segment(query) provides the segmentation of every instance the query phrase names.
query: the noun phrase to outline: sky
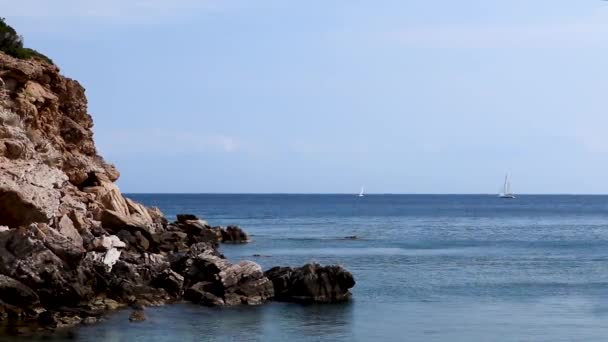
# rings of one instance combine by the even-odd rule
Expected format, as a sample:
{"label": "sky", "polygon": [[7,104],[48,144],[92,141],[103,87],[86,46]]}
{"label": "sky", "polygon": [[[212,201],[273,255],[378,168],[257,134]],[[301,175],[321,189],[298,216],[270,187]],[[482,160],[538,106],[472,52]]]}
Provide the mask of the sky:
{"label": "sky", "polygon": [[87,90],[97,146],[102,155],[123,173],[118,183],[124,192],[215,193],[357,193],[362,185],[370,193],[498,193],[505,174],[510,173],[515,193],[608,193],[608,2],[597,0],[306,0],[128,0],[19,0],[0,0],[1,15],[24,36],[26,44],[48,55],[60,66],[64,74],[80,81]]}

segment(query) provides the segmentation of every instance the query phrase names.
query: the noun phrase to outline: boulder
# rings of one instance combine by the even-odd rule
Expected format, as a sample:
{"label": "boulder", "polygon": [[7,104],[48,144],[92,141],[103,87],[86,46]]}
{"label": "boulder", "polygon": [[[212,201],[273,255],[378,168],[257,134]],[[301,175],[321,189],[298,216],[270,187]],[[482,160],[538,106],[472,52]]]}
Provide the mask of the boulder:
{"label": "boulder", "polygon": [[203,305],[208,306],[222,306],[225,304],[224,299],[220,297],[213,294],[214,290],[214,283],[202,281],[195,284],[186,290],[183,298],[194,303]]}
{"label": "boulder", "polygon": [[101,218],[101,222],[103,227],[112,231],[117,231],[121,229],[126,229],[130,231],[144,228],[144,224],[128,215],[123,214],[113,210],[107,209],[102,211]]}
{"label": "boulder", "polygon": [[36,292],[42,305],[47,308],[75,305],[91,298],[96,284],[96,278],[91,270],[93,265],[82,262],[82,249],[75,246],[68,240],[52,228],[46,228],[32,227],[28,228],[14,229],[0,233],[0,273],[16,280]]}
{"label": "boulder", "polygon": [[189,240],[187,234],[182,232],[176,231],[168,231],[160,234],[156,236],[158,243],[158,248],[160,251],[171,252],[176,252],[176,253],[188,251]]}
{"label": "boulder", "polygon": [[133,250],[140,252],[146,252],[150,247],[150,241],[146,238],[144,236],[140,231],[136,231],[132,233],[125,230],[122,230],[117,233],[117,235],[120,239],[126,243],[128,249]]}
{"label": "boulder", "polygon": [[39,304],[39,299],[37,294],[31,289],[20,282],[4,275],[0,275],[0,301],[12,305],[22,307],[31,307]]}
{"label": "boulder", "polygon": [[61,195],[58,188],[67,181],[67,176],[59,170],[51,168],[43,163],[34,161],[14,161],[8,162],[0,158],[0,224],[12,227],[26,226],[35,222],[49,223],[59,208]]}
{"label": "boulder", "polygon": [[85,251],[82,244],[78,245],[74,243],[74,241],[65,236],[55,229],[45,224],[33,224],[28,228],[40,239],[41,239],[45,246],[62,260],[72,265],[76,265],[83,258]]}
{"label": "boulder", "polygon": [[164,289],[170,294],[176,297],[180,297],[182,293],[184,281],[184,277],[181,275],[170,269],[166,269],[153,279],[153,286]]}
{"label": "boulder", "polygon": [[265,272],[265,276],[272,281],[274,290],[275,299],[281,301],[304,303],[331,303],[347,301],[352,297],[349,289],[355,285],[355,281],[351,273],[340,266],[323,266],[316,264],[307,264],[300,268],[282,267],[275,267]]}
{"label": "boulder", "polygon": [[92,243],[94,250],[104,252],[115,248],[117,249],[126,247],[126,244],[122,241],[115,235],[108,236],[104,236],[95,238]]}
{"label": "boulder", "polygon": [[177,222],[180,223],[185,223],[188,221],[195,221],[200,219],[196,216],[192,214],[178,214],[177,216],[176,214]]}
{"label": "boulder", "polygon": [[83,246],[83,239],[74,225],[73,221],[67,215],[63,215],[59,220],[57,224],[57,228],[60,234],[64,236],[70,240],[74,245],[81,247]]}
{"label": "boulder", "polygon": [[86,254],[86,258],[91,261],[96,262],[102,263],[106,268],[107,272],[111,271],[113,267],[120,258],[121,254],[120,250],[116,248],[111,248],[104,252],[90,252]]}
{"label": "boulder", "polygon": [[248,243],[250,240],[248,236],[240,227],[236,226],[229,226],[225,229],[221,229],[221,243],[233,243],[237,244],[242,243]]}
{"label": "boulder", "polygon": [[129,318],[129,321],[132,322],[141,322],[146,320],[145,312],[144,311],[143,307],[139,307],[141,308],[136,308],[131,314]]}
{"label": "boulder", "polygon": [[180,231],[186,233],[189,239],[188,244],[194,244],[200,242],[221,242],[221,233],[219,229],[212,228],[206,221],[198,219],[195,215],[187,214],[181,214],[177,216],[177,221],[167,227],[168,230],[173,231]]}
{"label": "boulder", "polygon": [[185,298],[193,302],[205,305],[235,305],[242,304],[255,305],[263,303],[274,295],[272,284],[269,279],[265,277],[260,266],[252,261],[243,261],[237,264],[233,264],[222,258],[207,252],[203,252],[185,262],[186,267],[181,269],[189,285],[185,293]]}

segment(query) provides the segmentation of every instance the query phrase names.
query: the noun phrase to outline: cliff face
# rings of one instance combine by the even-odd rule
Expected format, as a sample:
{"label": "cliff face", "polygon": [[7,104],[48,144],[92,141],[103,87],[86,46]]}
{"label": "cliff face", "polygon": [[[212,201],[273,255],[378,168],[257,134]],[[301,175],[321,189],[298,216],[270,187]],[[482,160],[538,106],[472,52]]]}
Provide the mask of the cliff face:
{"label": "cliff face", "polygon": [[159,304],[184,298],[193,302],[208,305],[260,304],[274,296],[274,287],[281,289],[281,300],[316,302],[342,301],[351,297],[348,289],[355,285],[352,275],[340,268],[323,268],[315,264],[301,269],[279,268],[265,275],[258,264],[246,260],[233,265],[217,251],[218,242],[237,243],[249,241],[247,235],[237,227],[213,227],[192,215],[178,215],[178,221],[169,224],[158,209],[146,207],[123,196],[114,182],[120,177],[118,171],[97,154],[93,138],[91,117],[88,113],[84,88],[77,82],[60,75],[58,68],[39,59],[19,60],[0,52],[0,318],[34,319],[46,326],[72,325],[82,321],[91,322],[104,312],[126,304]]}
{"label": "cliff face", "polygon": [[[44,155],[51,147],[62,156],[56,162],[56,166],[63,170],[69,177],[71,183],[78,186],[86,182],[91,172],[103,173],[113,182],[120,176],[114,167],[106,163],[97,153],[93,139],[92,127],[93,123],[91,116],[87,113],[87,101],[84,88],[76,81],[60,76],[58,67],[36,60],[22,60],[0,53],[0,75],[4,88],[4,106],[19,115],[22,121],[24,131],[30,139],[34,151]],[[30,158],[36,154],[8,155],[10,159]]]}
{"label": "cliff face", "polygon": [[154,224],[146,208],[123,198],[114,183],[120,175],[115,167],[107,163],[97,153],[93,139],[92,118],[87,112],[87,101],[84,88],[76,81],[62,76],[56,66],[37,60],[20,60],[0,52],[0,139],[0,215],[0,225],[14,227],[36,222],[50,223],[54,220],[68,214],[71,220],[90,227],[92,221],[101,221],[105,210],[115,211],[122,220],[135,220],[142,224]]}

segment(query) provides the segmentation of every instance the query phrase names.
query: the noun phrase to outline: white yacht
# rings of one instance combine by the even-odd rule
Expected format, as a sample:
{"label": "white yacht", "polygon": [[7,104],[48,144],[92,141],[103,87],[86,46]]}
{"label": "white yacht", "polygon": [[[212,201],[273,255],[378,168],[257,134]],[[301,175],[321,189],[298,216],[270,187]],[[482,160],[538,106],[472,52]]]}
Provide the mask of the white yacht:
{"label": "white yacht", "polygon": [[515,197],[511,189],[510,179],[508,173],[505,177],[504,183],[502,191],[499,195],[500,198],[510,199],[514,199]]}

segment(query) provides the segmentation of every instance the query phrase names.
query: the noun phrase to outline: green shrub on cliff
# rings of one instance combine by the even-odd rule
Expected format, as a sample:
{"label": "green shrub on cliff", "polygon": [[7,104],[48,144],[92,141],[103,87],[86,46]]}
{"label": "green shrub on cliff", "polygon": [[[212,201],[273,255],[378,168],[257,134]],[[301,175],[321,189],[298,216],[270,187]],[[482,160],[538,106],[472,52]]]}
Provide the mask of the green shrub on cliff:
{"label": "green shrub on cliff", "polygon": [[0,50],[14,57],[22,59],[37,58],[53,64],[52,60],[46,56],[32,49],[23,47],[23,37],[18,34],[12,27],[5,22],[5,18],[0,18]]}

